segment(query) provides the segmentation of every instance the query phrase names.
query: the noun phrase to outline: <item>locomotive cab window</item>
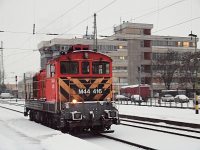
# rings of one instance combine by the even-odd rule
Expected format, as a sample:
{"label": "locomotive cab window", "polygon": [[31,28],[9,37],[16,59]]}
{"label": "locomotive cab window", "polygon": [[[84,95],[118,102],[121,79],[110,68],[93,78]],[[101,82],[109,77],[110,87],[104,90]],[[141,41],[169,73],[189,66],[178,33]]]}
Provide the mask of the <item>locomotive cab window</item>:
{"label": "locomotive cab window", "polygon": [[60,64],[60,70],[61,74],[78,74],[79,73],[78,69],[79,71],[79,67],[78,62],[70,61],[61,61]]}
{"label": "locomotive cab window", "polygon": [[47,78],[54,77],[55,75],[55,65],[53,64],[48,64],[46,69],[47,71]]}
{"label": "locomotive cab window", "polygon": [[92,65],[92,70],[93,74],[109,74],[109,62],[97,61],[99,62],[93,62]]}
{"label": "locomotive cab window", "polygon": [[82,62],[82,74],[89,74],[90,71],[89,62]]}

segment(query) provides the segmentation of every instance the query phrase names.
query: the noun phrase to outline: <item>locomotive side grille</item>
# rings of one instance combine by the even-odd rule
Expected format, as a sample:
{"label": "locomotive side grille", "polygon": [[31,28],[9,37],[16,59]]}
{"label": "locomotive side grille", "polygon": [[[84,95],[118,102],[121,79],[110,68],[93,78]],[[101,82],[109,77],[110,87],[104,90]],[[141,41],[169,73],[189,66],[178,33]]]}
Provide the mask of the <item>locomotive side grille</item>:
{"label": "locomotive side grille", "polygon": [[93,78],[89,79],[77,78],[59,78],[59,97],[61,101],[70,101],[73,99],[75,99],[79,101],[90,101],[103,100],[107,98],[112,98],[112,79],[110,78]]}

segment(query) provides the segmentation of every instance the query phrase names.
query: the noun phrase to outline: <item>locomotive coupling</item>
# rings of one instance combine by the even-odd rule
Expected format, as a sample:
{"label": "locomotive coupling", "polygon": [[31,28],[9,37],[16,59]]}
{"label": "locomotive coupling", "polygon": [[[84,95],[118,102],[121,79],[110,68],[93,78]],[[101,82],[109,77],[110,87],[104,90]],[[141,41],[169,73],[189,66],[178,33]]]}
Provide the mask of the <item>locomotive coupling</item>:
{"label": "locomotive coupling", "polygon": [[72,120],[82,120],[83,117],[81,112],[74,111],[70,113],[72,114]]}

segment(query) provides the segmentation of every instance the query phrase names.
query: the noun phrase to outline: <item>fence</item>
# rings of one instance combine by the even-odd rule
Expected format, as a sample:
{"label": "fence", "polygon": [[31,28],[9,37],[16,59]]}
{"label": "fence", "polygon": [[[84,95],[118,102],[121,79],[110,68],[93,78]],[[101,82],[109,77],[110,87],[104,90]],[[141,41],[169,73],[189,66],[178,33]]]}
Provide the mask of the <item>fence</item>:
{"label": "fence", "polygon": [[195,106],[194,103],[193,99],[190,99],[189,102],[185,103],[171,102],[163,102],[161,99],[157,98],[150,98],[146,101],[138,102],[139,101],[135,102],[129,99],[128,100],[120,99],[116,101],[117,104],[126,105],[131,105],[144,106],[159,107],[177,108],[193,109],[194,109]]}

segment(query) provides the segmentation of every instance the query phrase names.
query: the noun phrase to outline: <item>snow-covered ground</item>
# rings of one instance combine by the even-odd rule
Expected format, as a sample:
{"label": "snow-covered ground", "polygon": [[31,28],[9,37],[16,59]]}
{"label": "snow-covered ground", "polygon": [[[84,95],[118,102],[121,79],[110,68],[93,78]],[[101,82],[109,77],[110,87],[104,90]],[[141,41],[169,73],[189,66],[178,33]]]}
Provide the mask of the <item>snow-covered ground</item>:
{"label": "snow-covered ground", "polygon": [[[107,140],[103,138],[84,138],[80,139],[67,134],[64,134],[59,131],[54,130],[44,126],[30,121],[25,117],[23,115],[0,108],[0,139],[1,143],[0,146],[0,150],[27,150],[25,149],[34,150],[54,150],[61,149],[70,147],[70,149],[77,150],[102,150],[107,149],[122,150],[139,149],[134,147],[117,144],[111,140]],[[113,125],[112,128],[116,131],[113,133],[109,133],[108,135],[122,138],[126,140],[137,142],[153,148],[162,149],[174,149],[189,150],[187,149],[196,150],[200,150],[200,140],[182,137],[171,135],[168,136],[162,133],[158,133],[151,131],[147,131],[140,129],[136,128],[124,127],[120,125]],[[117,105],[119,110],[120,114],[125,114],[130,115],[164,119],[186,122],[196,123],[200,124],[200,114],[195,114],[195,110],[189,109],[166,108],[156,107],[143,106],[129,105]],[[17,106],[9,106],[21,111],[23,111],[23,107]],[[6,106],[7,104],[0,104],[2,106]]]}
{"label": "snow-covered ground", "polygon": [[193,123],[200,124],[200,111],[199,109],[199,114],[195,114],[195,110],[191,109],[172,108],[155,107],[145,106],[127,105],[117,105],[118,109],[120,114],[124,114],[138,116],[145,117],[162,119],[178,121],[183,122]]}
{"label": "snow-covered ground", "polygon": [[30,121],[21,114],[4,109],[0,108],[0,130],[1,128],[0,135],[0,150],[54,150],[63,149],[84,150],[104,150],[104,148],[90,142],[85,141],[75,137],[68,134],[63,134],[59,131],[54,130],[44,126]]}

